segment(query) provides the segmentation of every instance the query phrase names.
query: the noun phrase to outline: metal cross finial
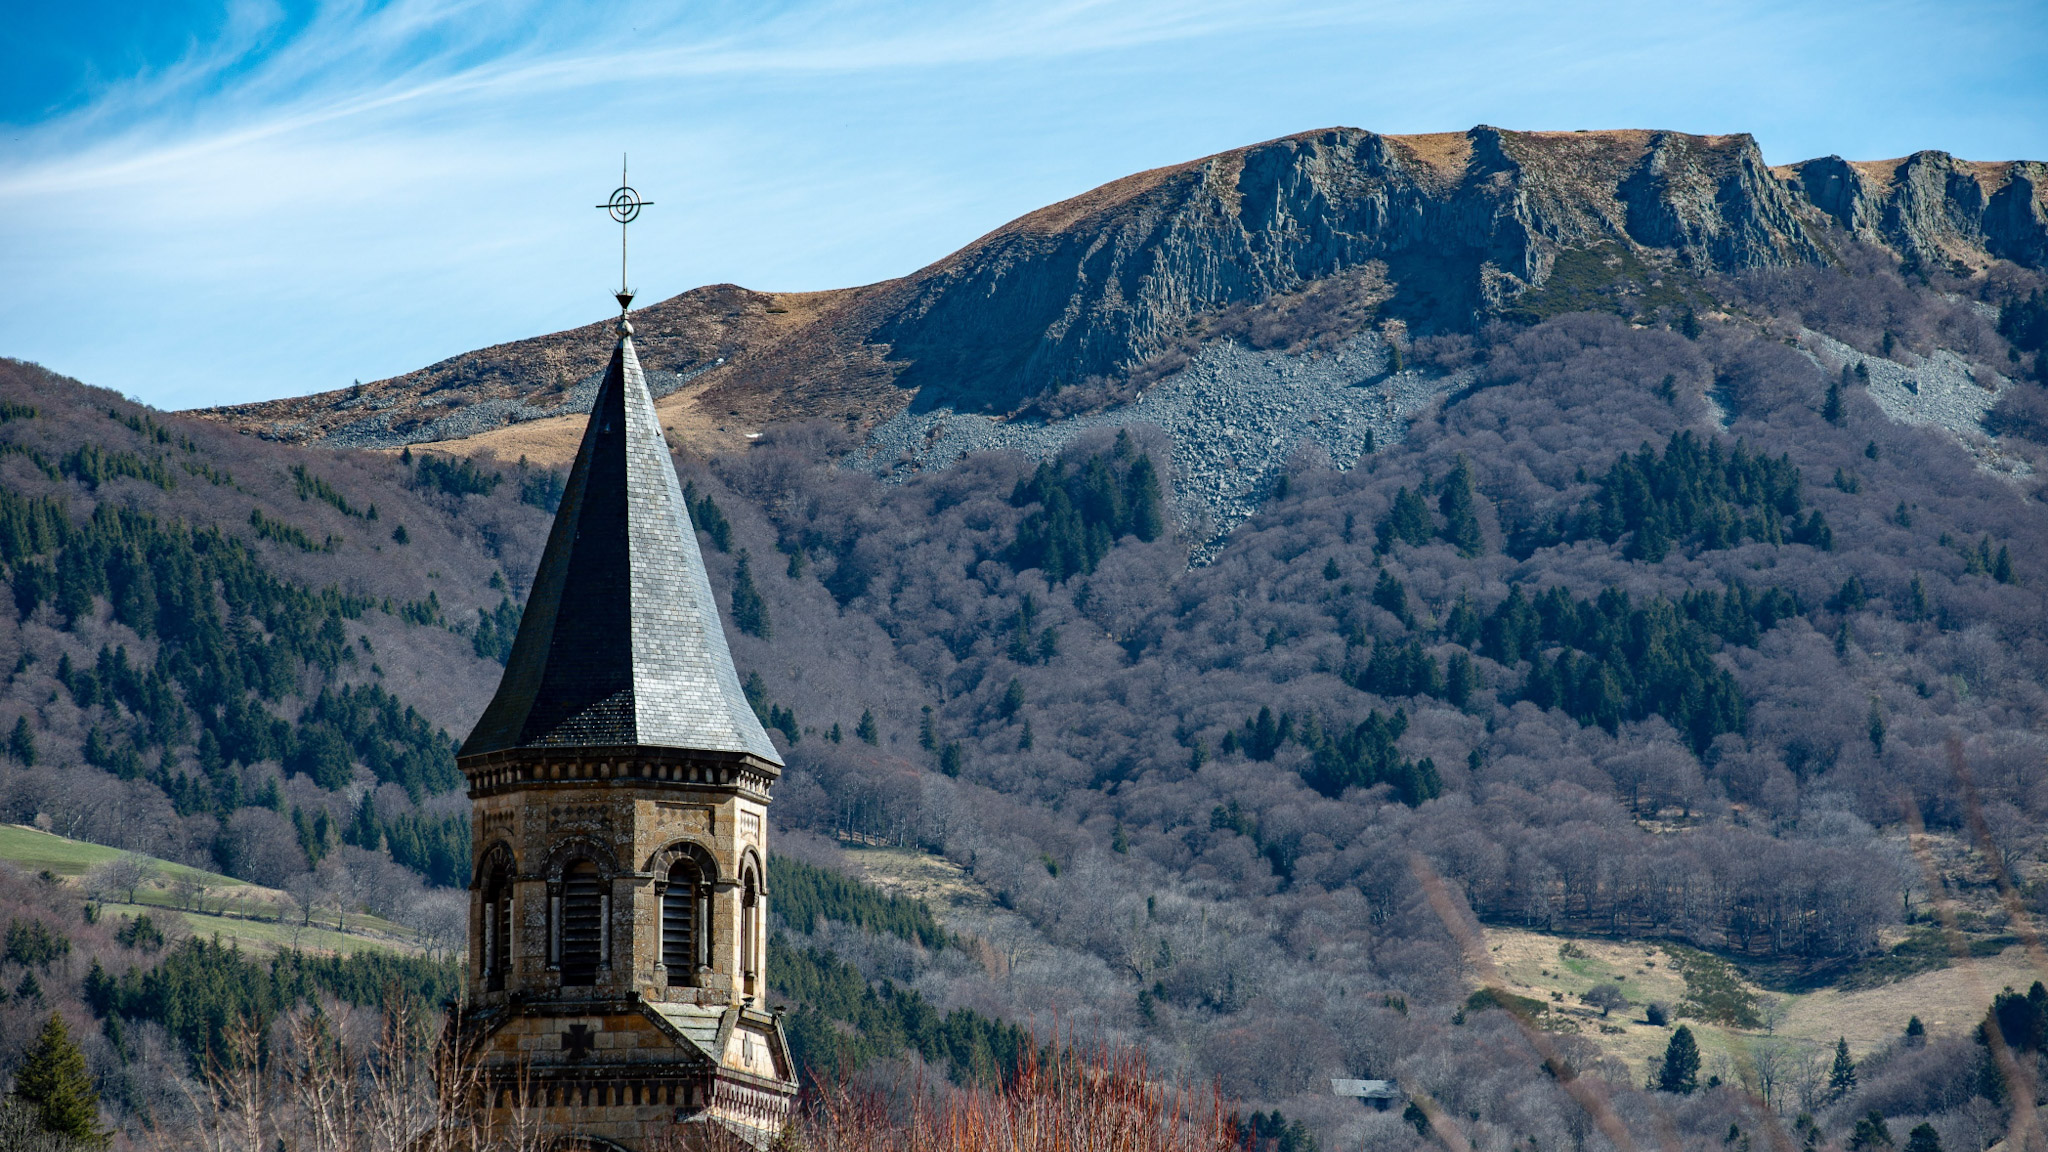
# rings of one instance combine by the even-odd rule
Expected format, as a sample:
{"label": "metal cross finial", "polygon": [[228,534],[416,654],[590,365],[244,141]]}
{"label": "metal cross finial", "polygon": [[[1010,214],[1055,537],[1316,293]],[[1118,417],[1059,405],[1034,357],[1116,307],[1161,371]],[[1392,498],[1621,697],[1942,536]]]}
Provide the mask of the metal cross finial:
{"label": "metal cross finial", "polygon": [[640,194],[627,183],[626,157],[622,154],[621,186],[613,192],[607,202],[594,207],[607,210],[610,217],[621,224],[621,283],[615,297],[620,303],[622,321],[633,298],[633,293],[627,284],[627,225],[637,218],[642,208],[653,203],[640,198]]}

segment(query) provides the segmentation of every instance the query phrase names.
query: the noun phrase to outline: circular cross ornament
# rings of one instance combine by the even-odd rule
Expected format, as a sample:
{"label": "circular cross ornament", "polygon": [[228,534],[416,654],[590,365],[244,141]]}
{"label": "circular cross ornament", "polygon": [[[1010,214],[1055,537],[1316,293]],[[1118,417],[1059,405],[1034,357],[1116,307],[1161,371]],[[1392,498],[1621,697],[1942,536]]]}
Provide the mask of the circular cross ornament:
{"label": "circular cross ornament", "polygon": [[636,219],[642,207],[651,202],[644,201],[633,187],[623,185],[612,193],[607,203],[599,206],[607,209],[612,219],[624,225]]}
{"label": "circular cross ornament", "polygon": [[652,202],[644,200],[628,182],[624,156],[622,154],[621,184],[605,202],[594,207],[607,211],[610,218],[621,225],[621,266],[620,287],[615,296],[621,307],[621,333],[631,331],[623,319],[633,295],[627,284],[627,226],[636,219],[644,207],[651,206]]}

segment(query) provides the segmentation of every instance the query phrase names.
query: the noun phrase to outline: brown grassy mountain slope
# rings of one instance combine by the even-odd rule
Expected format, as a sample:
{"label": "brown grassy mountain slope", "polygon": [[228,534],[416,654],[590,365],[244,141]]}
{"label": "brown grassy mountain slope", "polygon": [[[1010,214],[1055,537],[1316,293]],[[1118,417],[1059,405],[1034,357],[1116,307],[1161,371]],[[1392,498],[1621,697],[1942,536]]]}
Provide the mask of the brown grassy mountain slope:
{"label": "brown grassy mountain slope", "polygon": [[[1564,253],[1593,251],[1640,281],[1631,289],[1637,311],[1683,305],[1700,274],[1833,261],[1850,241],[1878,246],[1921,266],[1978,268],[1998,258],[2037,268],[2048,262],[2048,166],[2035,162],[1976,164],[1927,151],[1902,160],[1853,164],[1834,157],[1771,169],[1749,135],[1700,136],[1650,131],[1522,133],[1481,126],[1467,132],[1394,137],[1343,127],[1304,133],[1125,178],[1017,219],[913,275],[861,288],[779,295],[722,284],[695,289],[635,314],[644,359],[668,391],[663,414],[680,438],[712,448],[784,418],[832,419],[860,429],[912,402],[1007,414],[1062,386],[1121,377],[1198,339],[1204,316],[1347,276],[1371,281],[1364,323],[1400,323],[1412,331],[1464,329],[1542,298]],[[602,367],[608,327],[601,323],[470,353],[360,388],[203,412],[266,437],[365,448],[450,441],[553,461],[573,453],[578,386]]]}

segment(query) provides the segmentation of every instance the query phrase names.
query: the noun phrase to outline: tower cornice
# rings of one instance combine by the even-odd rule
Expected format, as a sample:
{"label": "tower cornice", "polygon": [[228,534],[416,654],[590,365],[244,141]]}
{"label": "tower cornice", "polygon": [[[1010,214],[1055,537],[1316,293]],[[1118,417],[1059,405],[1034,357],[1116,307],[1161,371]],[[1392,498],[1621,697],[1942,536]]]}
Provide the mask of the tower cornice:
{"label": "tower cornice", "polygon": [[469,782],[471,799],[513,791],[573,790],[586,793],[595,788],[673,788],[679,791],[734,793],[766,803],[782,767],[750,753],[637,745],[514,748],[460,757],[457,764]]}

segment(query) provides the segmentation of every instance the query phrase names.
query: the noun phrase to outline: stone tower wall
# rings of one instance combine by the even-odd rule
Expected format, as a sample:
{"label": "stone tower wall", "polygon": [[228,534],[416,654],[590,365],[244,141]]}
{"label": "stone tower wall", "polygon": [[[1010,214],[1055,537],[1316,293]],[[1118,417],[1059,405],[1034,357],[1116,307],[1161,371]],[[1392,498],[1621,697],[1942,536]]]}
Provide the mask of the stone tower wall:
{"label": "stone tower wall", "polygon": [[[470,989],[472,1003],[493,1004],[510,998],[587,999],[636,993],[650,1000],[740,1004],[747,1000],[742,879],[751,869],[758,891],[751,952],[755,969],[751,999],[765,998],[767,794],[741,783],[723,784],[652,779],[667,764],[623,758],[534,761],[518,766],[522,774],[544,777],[473,789],[474,875],[472,890]],[[550,963],[552,897],[558,895],[562,869],[576,857],[597,862],[609,897],[609,962],[600,969],[595,986],[563,988],[559,969]],[[711,971],[679,979],[661,968],[661,896],[674,855],[686,844],[699,848],[715,867],[711,913]],[[485,987],[485,888],[508,855],[513,870],[512,964],[502,991]]]}

